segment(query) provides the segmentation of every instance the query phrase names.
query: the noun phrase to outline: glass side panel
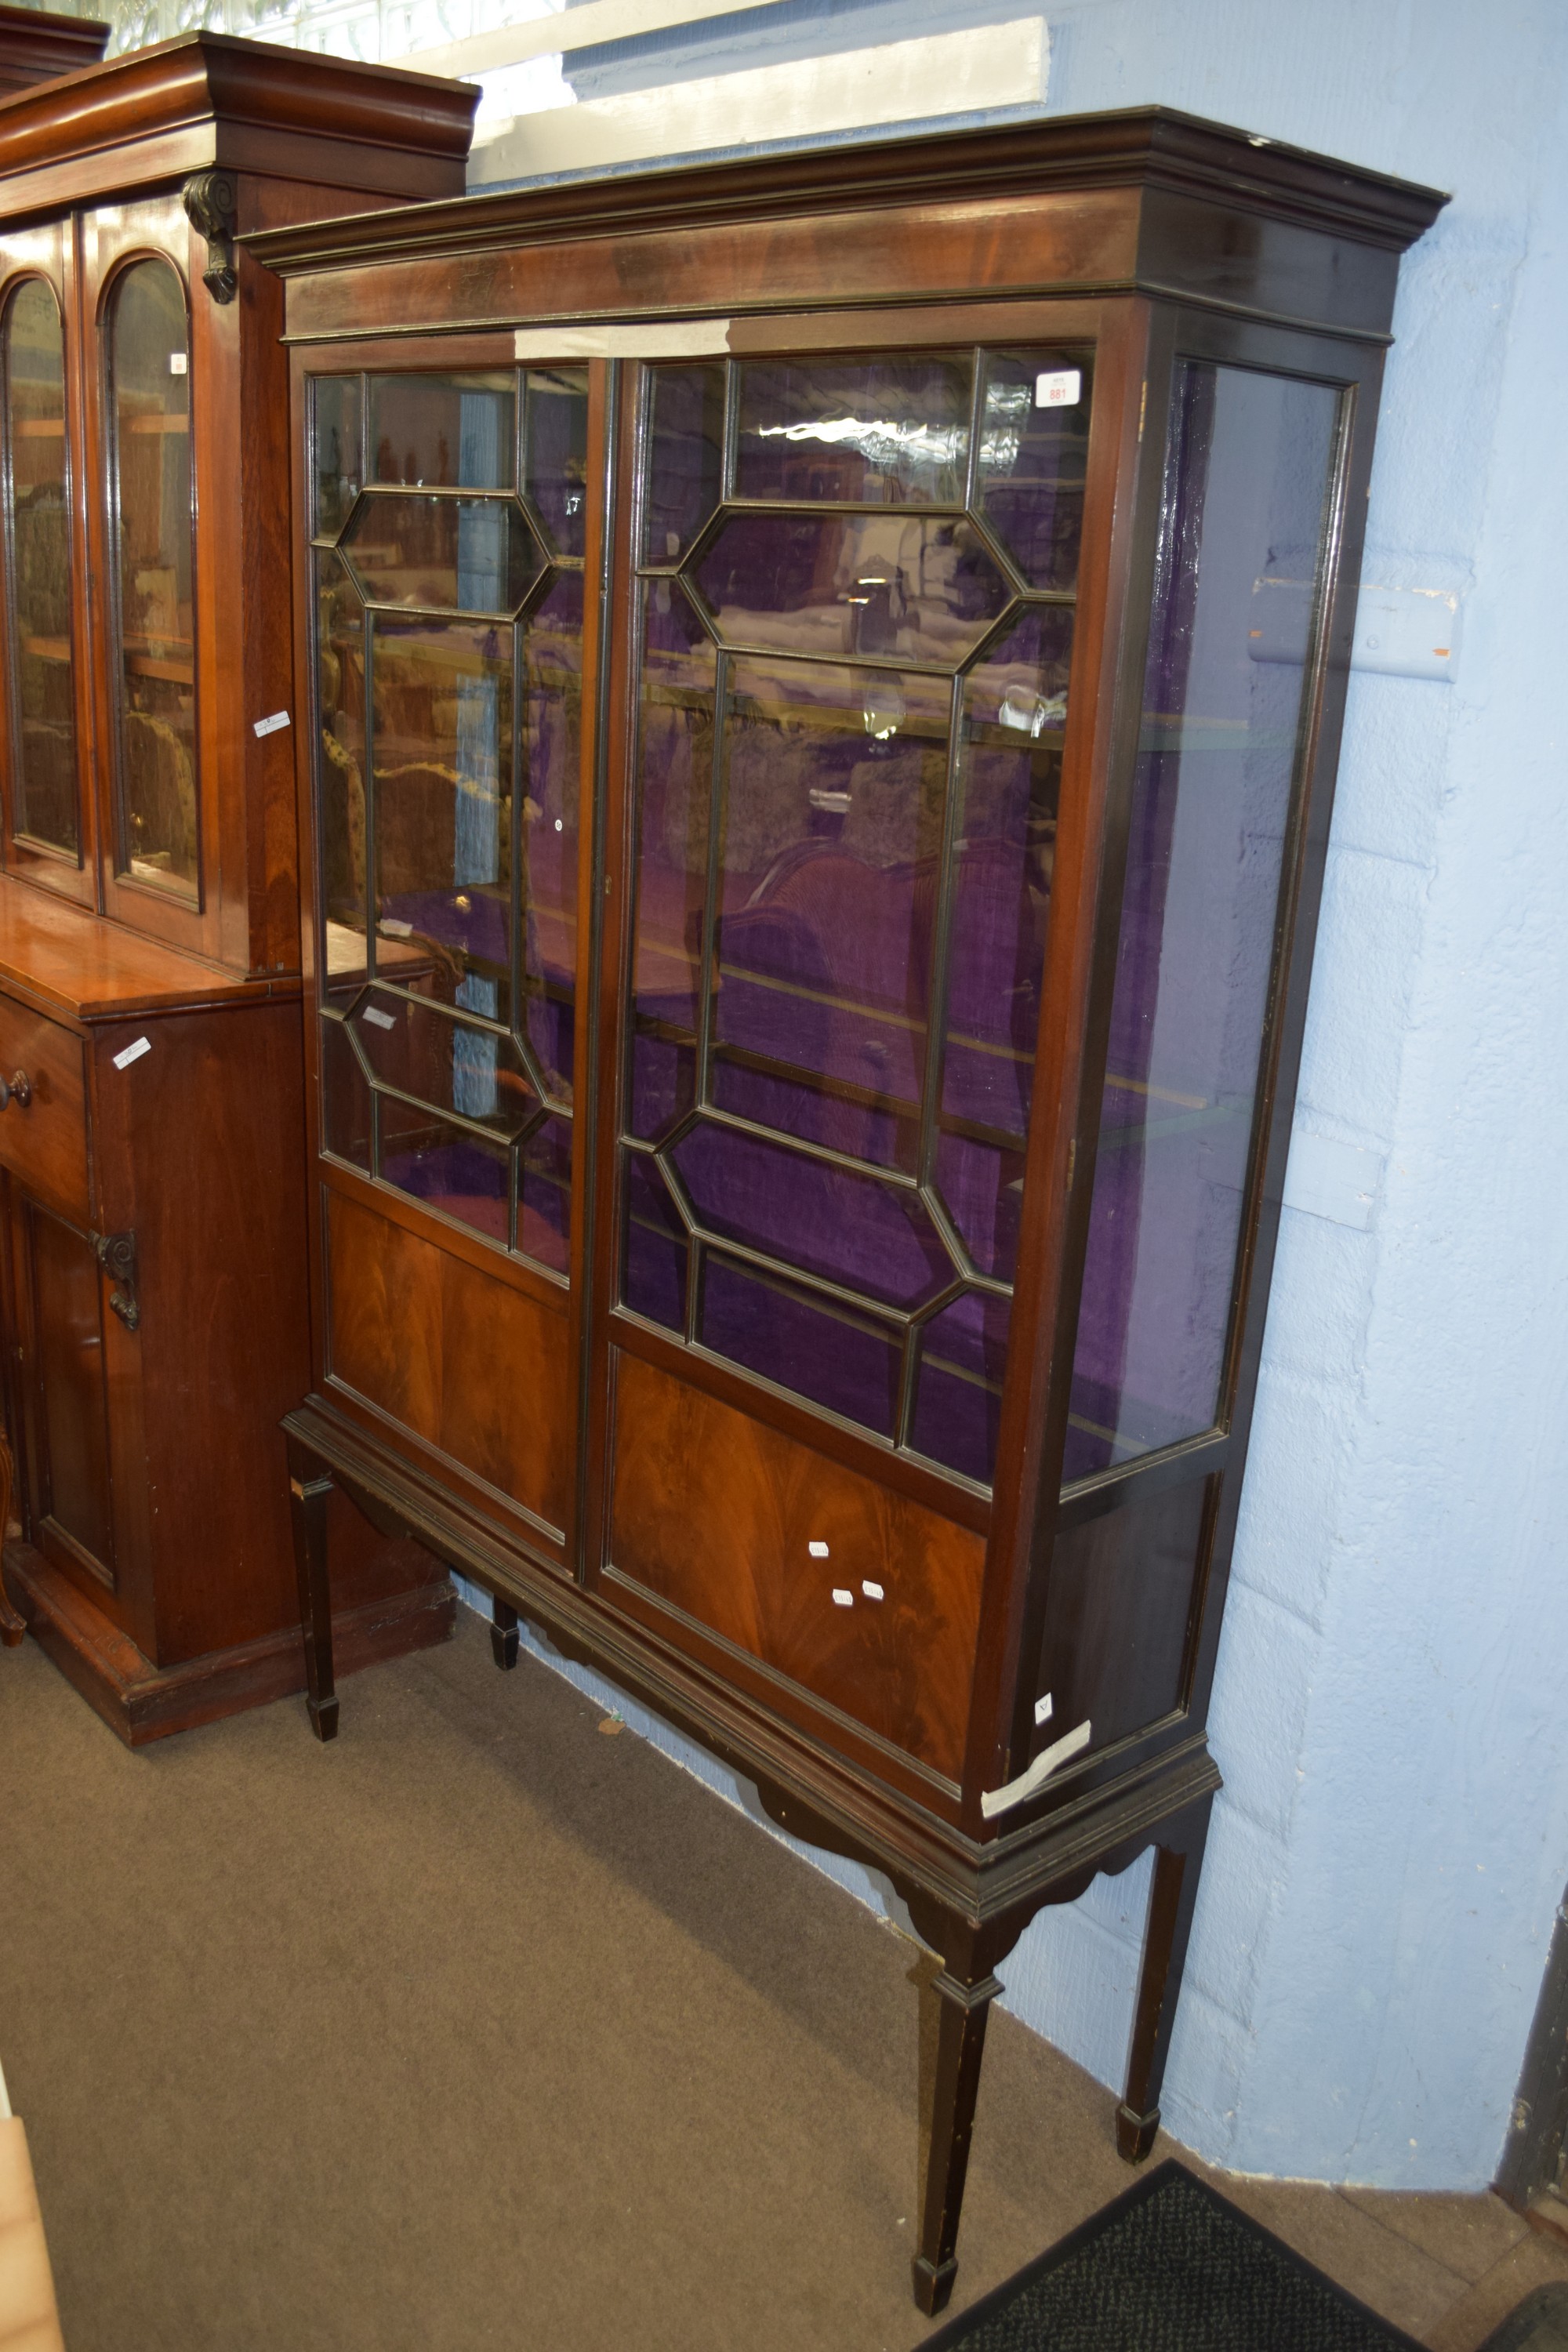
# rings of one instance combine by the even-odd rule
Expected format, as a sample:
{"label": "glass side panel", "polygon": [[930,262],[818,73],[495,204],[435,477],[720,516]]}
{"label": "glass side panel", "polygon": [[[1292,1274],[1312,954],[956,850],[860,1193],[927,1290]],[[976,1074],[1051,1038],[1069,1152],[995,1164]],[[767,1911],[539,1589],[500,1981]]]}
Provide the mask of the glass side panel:
{"label": "glass side panel", "polygon": [[736,496],[772,502],[817,501],[901,505],[963,505],[971,422],[973,361],[963,357],[881,358],[848,364],[792,361],[756,362],[741,367]]}
{"label": "glass side panel", "polygon": [[1076,585],[1081,530],[1090,400],[1091,360],[1086,352],[988,354],[984,361],[979,460],[980,509],[1031,588],[1068,591]]}
{"label": "glass side panel", "polygon": [[1108,1066],[1076,1359],[1066,1476],[1071,1479],[1205,1430],[1218,1416],[1272,970],[1276,924],[1337,432],[1339,394],[1329,386],[1191,362],[1179,367],[1174,391],[1141,745],[1134,786]]}
{"label": "glass side panel", "polygon": [[951,668],[971,654],[1012,598],[1013,589],[972,527],[961,520],[888,514],[816,516],[746,509],[724,522],[696,569],[695,581],[722,642],[830,658],[872,656]]}
{"label": "glass side panel", "polygon": [[116,281],[110,296],[108,387],[111,416],[110,511],[113,526],[119,674],[120,787],[120,874],[195,902],[200,890],[194,629],[194,530],[188,325],[183,285],[171,264],[152,258],[130,265]]}
{"label": "glass side panel", "polygon": [[363,388],[360,377],[318,378],[314,385],[312,443],[312,530],[315,536],[332,539],[344,523],[363,482],[362,441]]}
{"label": "glass side panel", "polygon": [[[1034,394],[1060,355],[1024,352],[1002,362],[972,352],[656,369],[642,492],[645,534],[633,1013],[626,1074],[622,1295],[626,1307],[751,1373],[981,1485],[989,1482],[996,1436],[1048,913],[1073,624],[1071,597],[1037,548],[1065,532],[1082,478],[1044,480],[1046,429],[1023,417],[1005,451],[994,437],[981,493],[1010,496],[1011,560],[964,507],[976,379]],[[722,499],[720,421],[729,413],[738,438],[733,498]]]}
{"label": "glass side panel", "polygon": [[68,453],[66,439],[63,325],[55,293],[37,278],[22,285],[7,307],[5,329],[5,510],[9,541],[11,671],[14,709],[13,831],[74,856],[79,852],[79,790],[73,690]]}
{"label": "glass side panel", "polygon": [[665,366],[650,371],[648,438],[644,483],[644,561],[650,565],[672,564],[685,555],[719,500],[722,473],[725,369],[717,363],[690,366]]}
{"label": "glass side panel", "polygon": [[[314,386],[312,472],[318,487],[316,652],[323,962],[334,1000],[323,1044],[331,1149],[364,1165],[355,1088],[344,1074],[346,1053],[374,1113],[374,1176],[553,1274],[566,1274],[570,1251],[582,705],[586,371],[320,379]],[[365,414],[373,486],[354,489],[342,458]]]}
{"label": "glass side panel", "polygon": [[518,387],[515,377],[510,373],[471,376],[396,375],[372,377],[369,383],[369,478],[376,483],[501,489],[516,487]]}

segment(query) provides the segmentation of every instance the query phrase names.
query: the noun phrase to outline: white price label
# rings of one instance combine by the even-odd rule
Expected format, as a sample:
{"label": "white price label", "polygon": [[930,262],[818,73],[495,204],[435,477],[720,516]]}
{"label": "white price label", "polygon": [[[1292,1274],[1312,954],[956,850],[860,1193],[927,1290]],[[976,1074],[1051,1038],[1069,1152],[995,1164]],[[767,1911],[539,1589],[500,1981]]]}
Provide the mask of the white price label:
{"label": "white price label", "polygon": [[840,1588],[834,1588],[832,1594],[832,1600],[836,1605],[846,1608],[853,1607],[854,1596],[850,1590]]}
{"label": "white price label", "polygon": [[1061,407],[1078,404],[1081,397],[1081,371],[1075,369],[1040,372],[1036,377],[1035,404],[1037,408]]}
{"label": "white price label", "polygon": [[254,733],[259,739],[289,728],[290,724],[290,714],[286,710],[279,710],[254,723]]}
{"label": "white price label", "polygon": [[152,1050],[150,1039],[143,1034],[128,1046],[112,1056],[114,1066],[123,1070]]}
{"label": "white price label", "polygon": [[172,377],[185,377],[188,373],[188,354],[184,352],[171,352],[169,359],[169,372]]}
{"label": "white price label", "polygon": [[829,1546],[826,1541],[811,1540],[808,1544],[808,1552],[813,1559],[826,1559],[829,1555]]}
{"label": "white price label", "polygon": [[394,1016],[374,1006],[367,1006],[361,1016],[364,1022],[385,1031],[392,1031],[396,1024]]}

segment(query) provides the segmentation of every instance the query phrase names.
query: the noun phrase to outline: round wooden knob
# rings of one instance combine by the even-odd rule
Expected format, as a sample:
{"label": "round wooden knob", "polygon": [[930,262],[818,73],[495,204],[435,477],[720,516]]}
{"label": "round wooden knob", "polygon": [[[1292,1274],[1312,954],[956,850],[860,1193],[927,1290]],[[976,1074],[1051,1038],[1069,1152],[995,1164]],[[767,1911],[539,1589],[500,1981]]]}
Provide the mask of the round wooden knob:
{"label": "round wooden knob", "polygon": [[32,1091],[29,1080],[24,1071],[18,1070],[13,1073],[8,1082],[0,1077],[0,1113],[8,1108],[13,1101],[24,1110],[30,1103]]}

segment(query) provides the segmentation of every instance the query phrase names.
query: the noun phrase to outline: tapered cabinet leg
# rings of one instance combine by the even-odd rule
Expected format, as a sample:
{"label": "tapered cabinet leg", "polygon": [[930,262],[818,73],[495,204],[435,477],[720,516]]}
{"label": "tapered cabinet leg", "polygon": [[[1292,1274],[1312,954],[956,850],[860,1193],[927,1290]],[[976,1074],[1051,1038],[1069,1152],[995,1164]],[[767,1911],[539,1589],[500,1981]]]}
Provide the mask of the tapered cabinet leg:
{"label": "tapered cabinet leg", "polygon": [[1142,2162],[1152,2149],[1160,2123],[1159,2102],[1195,1904],[1212,1799],[1205,1799],[1200,1807],[1163,1831],[1156,1853],[1124,2097],[1116,2114],[1118,2152],[1130,2165]]}
{"label": "tapered cabinet leg", "polygon": [[493,1598],[490,1642],[496,1665],[502,1670],[510,1670],[517,1665],[520,1643],[518,1612],[500,1598]]}
{"label": "tapered cabinet leg", "polygon": [[[8,1441],[0,1431],[0,1548],[4,1543],[9,1524],[14,1485],[14,1461]],[[25,1621],[10,1603],[5,1589],[3,1568],[0,1564],[0,1643],[6,1646],[18,1646],[24,1640],[26,1629]]]}
{"label": "tapered cabinet leg", "polygon": [[912,2265],[914,2296],[920,2309],[930,2316],[942,2311],[950,2298],[957,2267],[955,2249],[973,2129],[989,2004],[1001,1987],[993,1974],[969,1979],[944,1966],[932,1987],[940,2002],[938,2042],[929,2115],[930,2130],[920,2247]]}
{"label": "tapered cabinet leg", "polygon": [[288,1441],[292,1522],[307,1677],[307,1705],[316,1738],[325,1742],[337,1735],[339,1706],[334,1685],[331,1592],[328,1558],[327,1507],[333,1483],[330,1471],[294,1439]]}

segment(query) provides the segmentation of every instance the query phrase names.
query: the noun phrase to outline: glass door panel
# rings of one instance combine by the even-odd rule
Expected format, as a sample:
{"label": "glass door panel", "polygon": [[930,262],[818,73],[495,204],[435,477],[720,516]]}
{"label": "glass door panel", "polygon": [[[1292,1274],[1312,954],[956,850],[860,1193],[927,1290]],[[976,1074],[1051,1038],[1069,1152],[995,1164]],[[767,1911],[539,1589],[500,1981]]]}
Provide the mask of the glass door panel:
{"label": "glass door panel", "polygon": [[1091,373],[1088,352],[963,350],[917,355],[658,365],[647,370],[641,519],[637,883],[620,1259],[622,1304],[682,1340],[984,1486],[994,1460],[1044,957],[1073,623]]}
{"label": "glass door panel", "polygon": [[195,905],[201,897],[201,848],[198,807],[195,617],[194,484],[191,437],[189,325],[184,284],[171,262],[152,257],[129,263],[110,285],[105,324],[114,645],[110,675],[116,692],[118,748],[117,876]]}
{"label": "glass door panel", "polygon": [[587,378],[583,368],[321,378],[313,383],[312,478],[321,892],[324,1148],[550,1274],[565,1275],[569,1257],[574,1047]]}
{"label": "glass door panel", "polygon": [[7,655],[12,709],[11,833],[80,864],[81,835],[73,655],[71,534],[63,319],[53,286],[43,278],[27,278],[9,295],[4,319],[5,515],[7,572]]}

